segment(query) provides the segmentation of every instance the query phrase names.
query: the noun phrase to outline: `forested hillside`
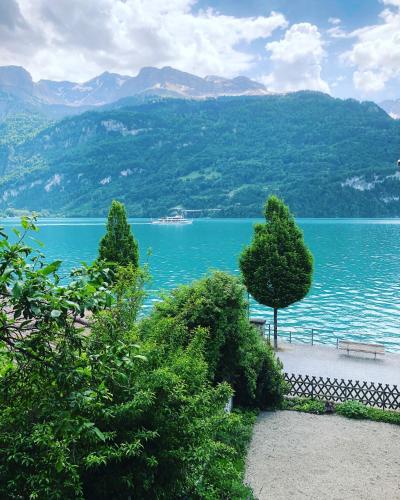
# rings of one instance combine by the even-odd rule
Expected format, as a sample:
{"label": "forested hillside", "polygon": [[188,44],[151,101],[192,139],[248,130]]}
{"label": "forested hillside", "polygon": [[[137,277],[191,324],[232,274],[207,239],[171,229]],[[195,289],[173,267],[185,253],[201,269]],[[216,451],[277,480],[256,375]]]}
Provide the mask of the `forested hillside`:
{"label": "forested hillside", "polygon": [[260,207],[271,192],[285,198],[297,216],[400,216],[400,174],[396,172],[396,163],[400,153],[400,122],[393,120],[375,104],[334,98],[316,92],[302,92],[292,94],[257,97],[239,97],[198,100],[159,99],[140,104],[125,102],[123,107],[90,112],[54,123],[34,136],[28,131],[26,140],[3,150],[0,158],[1,188],[1,210],[5,211],[8,207],[44,211],[60,215],[93,216],[104,215],[113,197],[126,203],[130,216],[159,216],[178,206],[193,209],[220,208],[219,216],[260,216]]}

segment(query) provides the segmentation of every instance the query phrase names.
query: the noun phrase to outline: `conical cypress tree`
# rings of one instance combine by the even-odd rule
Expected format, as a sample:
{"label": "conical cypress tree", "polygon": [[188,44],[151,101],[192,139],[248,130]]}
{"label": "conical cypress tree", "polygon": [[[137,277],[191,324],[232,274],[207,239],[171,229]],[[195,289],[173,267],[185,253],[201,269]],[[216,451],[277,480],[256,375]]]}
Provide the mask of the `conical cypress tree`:
{"label": "conical cypress tree", "polygon": [[274,346],[277,350],[277,321],[278,309],[287,307],[305,297],[310,289],[312,283],[313,265],[313,258],[311,253],[305,245],[302,232],[297,225],[287,206],[277,196],[271,196],[266,203],[265,212],[266,223],[255,225],[252,243],[245,248],[240,258],[240,268],[248,291],[258,302],[274,309]]}
{"label": "conical cypress tree", "polygon": [[99,249],[99,259],[108,261],[118,265],[125,266],[131,264],[137,268],[139,264],[139,256],[138,245],[131,232],[130,226],[128,223],[125,208],[123,204],[117,201],[112,201],[108,216],[107,227],[106,233],[100,242]]}

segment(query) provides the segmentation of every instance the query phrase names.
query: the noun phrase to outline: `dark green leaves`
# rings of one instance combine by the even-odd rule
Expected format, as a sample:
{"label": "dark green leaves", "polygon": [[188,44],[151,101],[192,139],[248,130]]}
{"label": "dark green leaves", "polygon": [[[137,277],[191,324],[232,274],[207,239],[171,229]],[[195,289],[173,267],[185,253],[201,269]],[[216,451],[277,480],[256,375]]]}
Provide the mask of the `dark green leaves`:
{"label": "dark green leaves", "polygon": [[124,266],[131,265],[136,268],[139,266],[139,256],[138,245],[131,232],[130,226],[128,223],[125,208],[123,204],[117,201],[113,201],[109,210],[106,235],[101,240],[99,248],[99,259],[114,265]]}
{"label": "dark green leaves", "polygon": [[302,234],[288,208],[283,202],[273,195],[268,199],[265,209],[266,223],[256,225],[252,243],[243,252],[240,258],[240,266],[246,287],[253,297],[260,303],[273,308],[284,308],[303,298],[308,293],[312,282],[313,262],[312,255],[305,245]]}

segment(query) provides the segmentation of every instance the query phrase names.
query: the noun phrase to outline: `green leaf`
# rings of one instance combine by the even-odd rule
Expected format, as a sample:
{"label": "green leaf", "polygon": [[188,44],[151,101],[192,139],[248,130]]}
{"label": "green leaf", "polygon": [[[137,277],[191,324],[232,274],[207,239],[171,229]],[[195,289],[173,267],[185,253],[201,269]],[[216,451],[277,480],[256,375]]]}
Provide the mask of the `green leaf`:
{"label": "green leaf", "polygon": [[59,473],[63,470],[64,466],[63,462],[61,461],[57,461],[55,465],[55,468],[58,473]]}
{"label": "green leaf", "polygon": [[61,316],[61,311],[59,310],[54,310],[56,309],[52,310],[50,316],[53,318],[57,318]]}
{"label": "green leaf", "polygon": [[13,287],[12,291],[12,295],[14,299],[19,299],[22,293],[22,291],[23,283],[20,281],[16,281]]}
{"label": "green leaf", "polygon": [[147,357],[142,355],[134,355],[135,360],[136,359],[139,359],[145,361],[147,361]]}
{"label": "green leaf", "polygon": [[48,275],[53,273],[58,270],[58,269],[62,263],[62,261],[60,260],[56,260],[42,269],[41,268],[40,273],[44,275]]}
{"label": "green leaf", "polygon": [[24,215],[21,219],[21,225],[23,228],[23,229],[27,230],[29,227],[29,221],[27,217],[25,216]]}
{"label": "green leaf", "polygon": [[105,441],[105,436],[97,427],[93,427],[93,431],[101,441]]}

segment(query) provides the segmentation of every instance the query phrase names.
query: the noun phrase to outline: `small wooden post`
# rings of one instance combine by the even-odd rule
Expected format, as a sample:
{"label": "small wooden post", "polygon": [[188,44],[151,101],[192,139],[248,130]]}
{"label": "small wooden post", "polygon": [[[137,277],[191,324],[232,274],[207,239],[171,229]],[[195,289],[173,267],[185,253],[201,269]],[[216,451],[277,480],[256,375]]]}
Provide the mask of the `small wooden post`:
{"label": "small wooden post", "polygon": [[311,345],[313,345],[314,335],[314,329],[312,329],[311,334]]}

